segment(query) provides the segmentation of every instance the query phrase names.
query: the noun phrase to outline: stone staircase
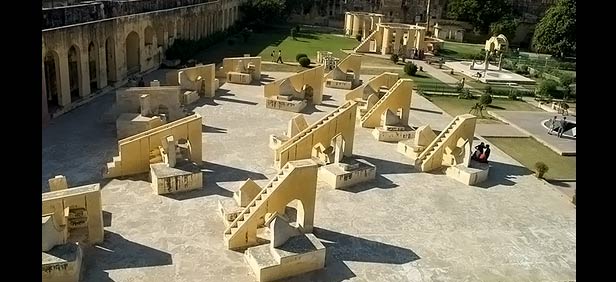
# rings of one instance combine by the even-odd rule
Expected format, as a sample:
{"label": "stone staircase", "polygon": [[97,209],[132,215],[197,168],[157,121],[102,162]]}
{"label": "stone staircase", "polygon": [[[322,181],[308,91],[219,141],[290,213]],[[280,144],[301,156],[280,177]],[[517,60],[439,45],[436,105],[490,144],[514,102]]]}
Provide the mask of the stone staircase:
{"label": "stone staircase", "polygon": [[272,209],[276,209],[275,205],[270,205],[270,201],[273,197],[278,205],[282,203],[285,207],[287,202],[283,200],[283,195],[278,194],[286,192],[280,192],[282,188],[290,188],[289,183],[284,180],[306,176],[301,171],[305,169],[313,169],[316,175],[316,163],[310,160],[301,160],[288,162],[239,214],[224,231],[224,239],[226,246],[230,249],[236,249],[246,247],[257,244],[256,239],[257,228],[262,224],[265,217],[268,213],[273,213]]}
{"label": "stone staircase", "polygon": [[317,129],[336,117],[347,110],[357,102],[351,101],[347,101],[342,105],[335,110],[330,113],[316,122],[306,128],[291,138],[280,146],[276,151],[276,162],[280,161],[279,157],[283,151],[296,144],[300,142],[305,138],[306,138]]}
{"label": "stone staircase", "polygon": [[399,80],[387,91],[388,92],[384,95],[361,117],[360,122],[363,128],[366,122],[371,116],[373,114],[377,111],[380,107],[392,94],[392,93],[396,92],[396,88],[400,86],[405,81],[403,80]]}
{"label": "stone staircase", "polygon": [[467,120],[475,117],[469,114],[456,116],[442,132],[433,140],[417,158],[415,162],[415,167],[420,169],[422,171],[429,171],[441,166],[442,160],[437,161],[433,159],[438,155],[436,154],[442,154],[445,147],[445,145],[454,134],[457,130],[461,128],[462,124]]}

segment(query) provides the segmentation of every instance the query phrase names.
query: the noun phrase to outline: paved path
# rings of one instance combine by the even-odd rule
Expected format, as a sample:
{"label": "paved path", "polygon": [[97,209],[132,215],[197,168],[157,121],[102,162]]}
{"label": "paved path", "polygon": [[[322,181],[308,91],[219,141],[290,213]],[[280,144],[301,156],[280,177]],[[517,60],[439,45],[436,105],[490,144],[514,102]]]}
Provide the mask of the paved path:
{"label": "paved path", "polygon": [[[543,121],[551,118],[556,114],[548,112],[526,112],[518,111],[514,112],[506,111],[495,111],[490,113],[491,115],[504,121],[512,124],[520,130],[525,132],[533,136],[538,141],[549,147],[560,155],[576,155],[576,140],[567,138],[559,138],[556,136],[547,134],[547,129],[540,124]],[[576,118],[568,115],[567,120],[575,122]]]}

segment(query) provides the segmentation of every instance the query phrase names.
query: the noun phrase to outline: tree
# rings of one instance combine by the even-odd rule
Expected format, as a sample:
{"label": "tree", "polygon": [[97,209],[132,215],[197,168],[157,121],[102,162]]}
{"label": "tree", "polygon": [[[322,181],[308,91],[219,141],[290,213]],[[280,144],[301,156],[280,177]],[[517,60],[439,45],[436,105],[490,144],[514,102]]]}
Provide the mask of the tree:
{"label": "tree", "polygon": [[481,95],[479,101],[481,105],[485,107],[486,106],[491,104],[492,103],[492,99],[491,95],[486,93]]}
{"label": "tree", "polygon": [[418,69],[416,65],[415,64],[411,62],[407,62],[404,67],[404,72],[409,75],[414,77]]}
{"label": "tree", "polygon": [[309,58],[307,57],[302,57],[300,58],[299,59],[299,64],[303,67],[307,67],[309,66],[311,62]]}
{"label": "tree", "polygon": [[242,20],[246,23],[257,28],[259,28],[266,24],[285,21],[288,14],[285,13],[286,9],[286,0],[248,0],[248,1],[240,5],[240,10],[244,16],[243,16]]}
{"label": "tree", "polygon": [[505,17],[498,21],[491,24],[490,27],[490,31],[492,35],[496,36],[500,34],[504,34],[506,36],[508,40],[513,40],[513,37],[514,39],[518,24],[518,21],[513,18],[514,17],[509,16]]}
{"label": "tree", "polygon": [[393,54],[390,56],[390,60],[394,63],[395,63],[396,65],[399,60],[399,56],[397,54]]}
{"label": "tree", "polygon": [[456,20],[465,21],[470,22],[475,28],[484,33],[488,32],[491,24],[497,22],[502,18],[507,17],[512,15],[512,5],[506,0],[449,0],[446,10],[448,16]]}
{"label": "tree", "polygon": [[558,88],[558,82],[555,81],[550,79],[546,79],[539,84],[536,91],[537,96],[548,97],[552,98],[558,95],[558,91],[557,86]]}
{"label": "tree", "polygon": [[246,42],[247,42],[252,33],[252,31],[247,28],[244,28],[240,33],[245,43]]}
{"label": "tree", "polygon": [[561,58],[567,56],[575,56],[576,48],[576,0],[561,0],[548,9],[545,15],[536,26],[532,42],[535,50],[539,52],[545,52]]}
{"label": "tree", "polygon": [[308,57],[306,54],[302,53],[298,53],[296,56],[296,61],[299,62],[302,57]]}

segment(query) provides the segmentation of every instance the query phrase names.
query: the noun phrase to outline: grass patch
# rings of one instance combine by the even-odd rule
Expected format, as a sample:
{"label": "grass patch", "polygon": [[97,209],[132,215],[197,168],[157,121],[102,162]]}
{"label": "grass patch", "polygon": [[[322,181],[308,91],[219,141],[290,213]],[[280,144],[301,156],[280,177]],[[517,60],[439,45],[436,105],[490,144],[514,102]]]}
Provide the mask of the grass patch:
{"label": "grass patch", "polygon": [[504,138],[494,137],[492,138],[485,138],[491,143],[532,171],[536,171],[534,167],[535,163],[540,161],[545,163],[550,168],[543,178],[554,180],[561,179],[576,179],[576,156],[561,156],[542,144],[530,137],[524,138]]}
{"label": "grass patch", "polygon": [[314,63],[316,60],[316,55],[317,51],[327,51],[332,52],[334,57],[344,58],[348,55],[340,49],[352,49],[359,43],[356,39],[344,37],[340,34],[334,34],[305,27],[303,27],[301,32],[297,34],[295,41],[289,34],[290,27],[282,32],[277,30],[280,40],[273,42],[259,51],[258,55],[262,56],[263,60],[271,60],[271,52],[275,50],[274,59],[277,59],[278,53],[278,49],[282,51],[283,62],[295,62],[295,56],[299,53],[305,53]]}
{"label": "grass patch", "polygon": [[[253,56],[262,56],[264,61],[271,61],[271,51],[275,50],[275,60],[278,55],[278,50],[282,50],[283,62],[295,62],[295,56],[299,53],[306,53],[312,62],[316,60],[316,51],[328,51],[332,52],[334,56],[343,58],[347,55],[339,49],[353,49],[358,43],[356,39],[348,38],[339,35],[304,27],[302,31],[297,36],[295,41],[290,35],[291,26],[271,27],[264,32],[253,32],[245,44],[239,34],[230,37],[211,47],[195,55],[196,60],[204,63],[221,62],[224,57],[240,57],[247,53]],[[227,39],[233,39],[234,45],[228,45]]]}
{"label": "grass patch", "polygon": [[[479,102],[479,99],[474,99],[470,100],[464,99],[458,99],[457,96],[449,95],[430,95],[428,99],[453,117],[462,114],[467,114],[474,105]],[[505,99],[493,98],[492,104],[488,106],[487,111],[485,111],[484,112],[484,118],[478,117],[478,122],[481,123],[502,123],[501,122],[486,112],[492,110],[523,111],[540,111],[537,108],[523,101],[517,101]]]}
{"label": "grass patch", "polygon": [[439,56],[452,58],[459,59],[463,59],[468,58],[473,55],[479,54],[481,50],[485,47],[485,45],[479,44],[474,44],[445,41],[442,48],[439,52]]}

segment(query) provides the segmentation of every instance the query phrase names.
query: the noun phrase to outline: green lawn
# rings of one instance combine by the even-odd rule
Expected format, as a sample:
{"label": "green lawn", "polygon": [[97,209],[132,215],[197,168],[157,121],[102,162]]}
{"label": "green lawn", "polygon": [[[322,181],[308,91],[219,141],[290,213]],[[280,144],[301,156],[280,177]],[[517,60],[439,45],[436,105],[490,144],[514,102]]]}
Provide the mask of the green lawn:
{"label": "green lawn", "polygon": [[305,53],[312,61],[316,60],[316,51],[328,51],[333,52],[334,56],[343,58],[347,55],[339,49],[353,49],[358,43],[356,39],[348,38],[338,35],[306,28],[294,39],[290,36],[290,27],[272,27],[266,31],[252,33],[246,44],[239,36],[233,37],[234,44],[230,45],[226,39],[215,45],[196,55],[195,59],[200,62],[209,63],[213,62],[220,63],[224,57],[237,57],[245,54],[249,54],[253,56],[262,56],[264,61],[271,61],[271,51],[275,50],[275,56],[278,56],[278,50],[282,50],[283,62],[296,62],[295,57],[297,53]]}
{"label": "green lawn", "polygon": [[312,61],[316,61],[316,55],[317,51],[327,51],[332,52],[334,57],[344,58],[348,55],[340,50],[343,49],[352,49],[358,45],[358,41],[356,39],[344,37],[338,34],[333,34],[319,31],[312,29],[304,28],[296,37],[295,41],[289,34],[288,29],[281,34],[283,38],[280,42],[276,42],[269,45],[262,49],[259,54],[265,60],[271,60],[271,53],[274,49],[276,58],[278,54],[278,50],[282,50],[283,61],[288,62],[296,62],[295,58],[298,53],[305,53]]}
{"label": "green lawn", "polygon": [[548,172],[544,175],[544,178],[553,180],[564,179],[576,179],[576,156],[561,156],[542,144],[530,137],[526,138],[504,138],[495,137],[491,138],[485,138],[491,143],[519,162],[530,170],[535,171],[534,164],[540,161],[545,163],[549,168]]}
{"label": "green lawn", "polygon": [[[458,99],[457,96],[433,95],[429,95],[429,100],[452,116],[456,116],[462,114],[467,114],[474,105],[480,101],[477,99],[470,100],[464,99]],[[525,102],[503,99],[493,98],[492,104],[488,106],[487,110],[530,111],[539,111],[541,110]],[[502,123],[484,111],[484,118],[479,118],[478,123]]]}
{"label": "green lawn", "polygon": [[447,41],[443,43],[443,46],[440,51],[439,56],[455,58],[462,59],[466,56],[478,54],[485,46],[481,44],[476,44],[453,42]]}

